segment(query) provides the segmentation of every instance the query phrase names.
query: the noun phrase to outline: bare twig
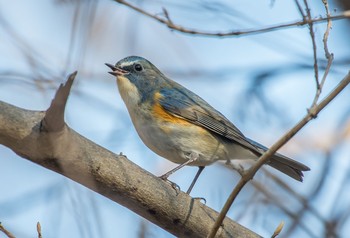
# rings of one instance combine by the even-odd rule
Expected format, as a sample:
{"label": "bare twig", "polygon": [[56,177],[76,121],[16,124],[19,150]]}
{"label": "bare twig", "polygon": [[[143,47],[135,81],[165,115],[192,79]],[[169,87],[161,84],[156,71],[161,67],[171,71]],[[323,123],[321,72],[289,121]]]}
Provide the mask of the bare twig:
{"label": "bare twig", "polygon": [[166,17],[165,19],[158,16],[159,15],[154,15],[134,5],[123,0],[114,0],[114,1],[124,5],[132,9],[165,25],[169,28],[176,31],[188,34],[198,35],[212,37],[229,37],[252,34],[264,33],[280,29],[283,29],[291,27],[307,25],[311,23],[317,23],[324,22],[330,20],[338,20],[348,18],[350,18],[350,10],[346,11],[330,17],[331,18],[325,17],[316,17],[312,19],[304,19],[300,21],[295,21],[287,23],[282,23],[270,26],[263,27],[261,28],[240,30],[236,30],[225,32],[217,32],[201,31],[183,27],[175,24]]}
{"label": "bare twig", "polygon": [[[313,237],[315,238],[317,237],[305,224],[298,221],[298,216],[300,216],[300,212],[298,211],[290,211],[289,207],[286,206],[285,202],[280,200],[277,196],[268,189],[261,183],[255,180],[251,180],[251,185],[258,191],[271,200],[273,204],[286,214],[288,216],[298,223],[300,225],[299,228],[303,230],[309,237]],[[286,184],[285,184],[280,187],[283,187],[294,197],[303,204],[302,208],[299,210],[304,209],[309,209],[311,213],[317,217],[320,221],[325,222],[326,222],[318,212],[310,206],[306,207],[305,198],[303,198],[293,190]],[[277,178],[277,177],[267,171],[264,172],[268,174],[268,176],[274,176],[272,179],[276,182],[278,182],[278,181],[282,183],[282,181]],[[237,171],[236,168],[231,166],[233,164],[227,163],[226,162],[225,166],[235,170]],[[238,171],[242,176],[242,171]]]}
{"label": "bare twig", "polygon": [[331,28],[332,28],[332,22],[330,18],[331,16],[329,9],[329,5],[327,0],[322,0],[323,3],[325,7],[327,18],[328,18],[327,23],[327,28],[324,34],[323,40],[325,53],[325,56],[328,60],[331,56],[331,55],[328,49],[328,43],[327,45],[329,33]]}
{"label": "bare twig", "polygon": [[170,18],[168,11],[164,8],[162,8],[164,15],[169,23],[172,24],[173,24],[173,23]]}
{"label": "bare twig", "polygon": [[301,6],[298,0],[295,0],[295,2],[300,13],[303,18],[304,21],[305,19],[305,15]]}
{"label": "bare twig", "polygon": [[[327,45],[329,33],[332,26],[332,23],[330,19],[328,19],[327,22],[327,28],[324,34],[323,40],[324,46],[325,56],[327,59],[328,60],[326,68],[320,84],[320,87],[317,88],[316,95],[315,97],[312,105],[315,105],[317,102],[322,91],[323,86],[327,77],[332,63],[334,58],[334,56],[333,54],[329,52],[328,47],[328,43]],[[327,0],[323,0],[324,5],[326,10],[327,17],[331,16],[330,13],[329,9],[328,2]]]}
{"label": "bare twig", "polygon": [[287,142],[301,129],[311,120],[316,117],[318,113],[322,110],[350,83],[350,71],[345,77],[333,90],[329,95],[318,104],[312,107],[302,119],[291,129],[284,135],[274,144],[272,145],[270,149],[265,152],[258,160],[246,173],[240,180],[231,193],[220,213],[212,228],[210,234],[209,232],[208,238],[213,238],[216,234],[233,202],[246,183],[253,178],[255,174],[262,165],[266,163],[269,158],[282,146]]}
{"label": "bare twig", "polygon": [[42,238],[41,227],[40,222],[37,222],[37,228],[38,238]]}
{"label": "bare twig", "polygon": [[317,104],[317,102],[321,94],[324,84],[329,72],[331,66],[333,62],[334,57],[331,53],[328,59],[328,62],[320,84],[316,91],[316,95],[315,96],[311,107],[312,107]]}
{"label": "bare twig", "polygon": [[315,78],[316,84],[316,90],[319,91],[320,89],[319,76],[318,67],[317,54],[317,50],[315,36],[313,26],[314,23],[310,20],[312,19],[311,15],[311,11],[308,5],[308,4],[307,0],[304,0],[305,8],[306,6],[307,19],[309,22],[308,24],[311,38],[313,49],[314,67]]}
{"label": "bare twig", "polygon": [[330,18],[331,15],[329,9],[328,1],[326,0],[322,0],[323,3],[325,7],[326,13],[328,18],[327,23],[327,27],[323,37],[323,41],[325,54],[326,59],[328,60],[327,65],[320,84],[318,88],[317,87],[316,95],[312,104],[312,106],[316,104],[322,91],[323,87],[324,84],[329,72],[331,66],[333,62],[334,57],[333,53],[330,53],[328,47],[328,39],[329,33],[332,27],[332,22]]}
{"label": "bare twig", "polygon": [[1,231],[9,238],[15,238],[15,236],[5,228],[3,226],[0,221],[0,231]]}
{"label": "bare twig", "polygon": [[272,236],[270,237],[273,238],[274,238],[278,236],[282,230],[284,226],[284,222],[282,221],[275,230]]}

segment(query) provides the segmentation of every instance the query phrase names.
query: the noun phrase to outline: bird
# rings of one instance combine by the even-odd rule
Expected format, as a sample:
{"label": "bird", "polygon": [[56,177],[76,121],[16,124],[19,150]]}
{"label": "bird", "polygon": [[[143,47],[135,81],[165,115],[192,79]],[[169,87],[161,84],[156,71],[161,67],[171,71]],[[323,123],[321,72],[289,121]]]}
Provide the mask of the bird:
{"label": "bird", "polygon": [[[198,171],[186,193],[189,194],[204,168],[219,160],[228,162],[237,159],[257,160],[268,148],[248,138],[230,121],[226,117],[195,93],[164,75],[160,70],[145,58],[138,56],[130,56],[120,60],[114,65],[105,63],[111,69],[109,73],[116,77],[119,93],[126,106],[133,124],[140,138],[147,147],[160,156],[180,165],[159,177],[166,181],[172,173],[187,165],[198,167]],[[303,171],[309,171],[310,167],[279,153],[275,153],[266,164],[298,181],[303,182]]]}

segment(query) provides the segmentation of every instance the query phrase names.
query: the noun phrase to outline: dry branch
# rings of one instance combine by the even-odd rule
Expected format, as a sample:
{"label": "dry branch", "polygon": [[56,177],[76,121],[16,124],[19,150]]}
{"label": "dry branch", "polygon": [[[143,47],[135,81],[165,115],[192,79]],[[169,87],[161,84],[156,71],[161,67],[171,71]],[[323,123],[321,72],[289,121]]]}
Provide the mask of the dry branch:
{"label": "dry branch", "polygon": [[[0,143],[11,149],[19,155],[35,163],[65,176],[126,207],[178,237],[205,237],[209,232],[219,213],[201,203],[199,199],[194,199],[184,193],[176,191],[167,183],[139,167],[130,161],[124,156],[115,154],[85,138],[66,125],[63,119],[64,108],[75,74],[72,74],[66,84],[60,87],[50,107],[46,112],[26,110],[0,101]],[[226,218],[216,237],[259,237],[258,235],[227,218]]]}
{"label": "dry branch", "polygon": [[317,117],[318,113],[322,110],[350,83],[350,71],[340,83],[335,87],[331,93],[318,104],[316,104],[308,110],[307,114],[292,128],[267,150],[258,160],[242,177],[231,193],[220,213],[218,218],[208,236],[208,238],[213,238],[216,234],[233,202],[239,193],[247,183],[251,180],[262,165],[266,163],[271,156],[276,153],[279,148],[280,148],[286,143],[298,132],[311,120]]}
{"label": "dry branch", "polygon": [[37,222],[37,228],[38,238],[42,238],[42,235],[40,222]]}
{"label": "dry branch", "polygon": [[192,29],[175,24],[173,20],[171,20],[168,12],[163,7],[163,11],[165,18],[159,16],[146,11],[130,3],[123,0],[113,0],[130,8],[143,15],[153,19],[167,26],[169,29],[187,34],[203,36],[212,37],[230,37],[246,35],[269,32],[281,29],[284,29],[292,27],[303,26],[312,24],[319,23],[331,20],[339,20],[343,19],[350,18],[350,10],[339,13],[337,15],[322,17],[322,16],[309,19],[305,18],[301,20],[297,20],[292,22],[284,23],[258,28],[247,29],[237,30],[233,30],[225,32],[211,32],[202,30],[198,30]]}
{"label": "dry branch", "polygon": [[0,231],[4,233],[8,238],[15,238],[15,236],[4,227],[1,223],[0,221]]}

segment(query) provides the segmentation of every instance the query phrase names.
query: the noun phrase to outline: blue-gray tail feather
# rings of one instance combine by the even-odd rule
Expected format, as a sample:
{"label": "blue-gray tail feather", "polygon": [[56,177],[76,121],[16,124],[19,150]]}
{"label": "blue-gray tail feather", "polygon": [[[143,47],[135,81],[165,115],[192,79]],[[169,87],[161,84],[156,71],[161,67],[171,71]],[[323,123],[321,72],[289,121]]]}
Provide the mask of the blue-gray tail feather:
{"label": "blue-gray tail feather", "polygon": [[[299,162],[278,153],[275,154],[275,155],[271,157],[269,161],[265,164],[267,164],[274,168],[298,181],[303,181],[303,171],[309,171],[310,169],[309,167]],[[252,144],[257,147],[257,151],[254,152],[261,154],[265,152],[268,148],[252,140],[248,139],[248,141]]]}

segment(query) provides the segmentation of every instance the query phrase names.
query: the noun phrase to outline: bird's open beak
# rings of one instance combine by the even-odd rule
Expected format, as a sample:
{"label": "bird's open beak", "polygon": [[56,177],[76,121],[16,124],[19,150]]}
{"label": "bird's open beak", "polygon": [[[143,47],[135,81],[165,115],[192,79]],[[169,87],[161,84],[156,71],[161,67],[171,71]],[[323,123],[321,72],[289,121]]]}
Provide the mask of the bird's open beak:
{"label": "bird's open beak", "polygon": [[122,76],[128,74],[129,72],[120,68],[114,66],[114,65],[107,63],[104,64],[112,70],[111,72],[107,72],[115,76]]}

